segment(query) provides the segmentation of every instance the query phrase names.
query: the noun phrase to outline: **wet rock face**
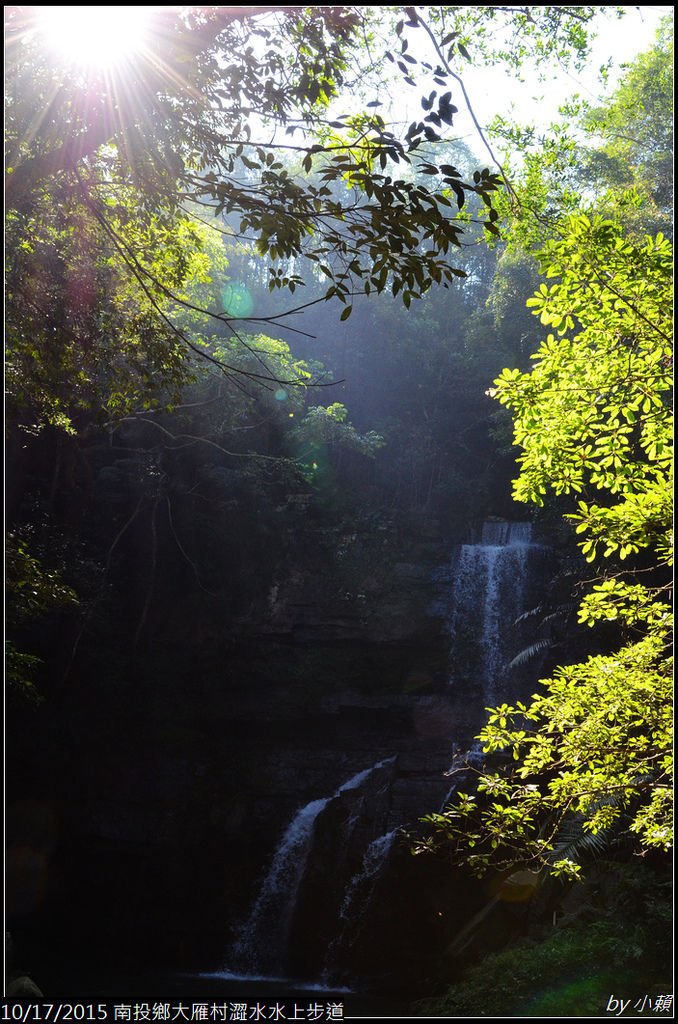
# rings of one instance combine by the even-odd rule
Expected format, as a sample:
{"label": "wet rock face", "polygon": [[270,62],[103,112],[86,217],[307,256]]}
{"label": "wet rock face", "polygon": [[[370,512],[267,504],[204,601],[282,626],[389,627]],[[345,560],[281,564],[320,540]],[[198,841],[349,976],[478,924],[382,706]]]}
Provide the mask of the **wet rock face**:
{"label": "wet rock face", "polygon": [[54,818],[56,840],[49,852],[42,901],[23,914],[18,934],[48,962],[61,950],[110,963],[155,961],[162,966],[217,967],[225,962],[233,937],[247,916],[280,837],[299,808],[310,801],[328,798],[348,779],[384,760],[397,758],[358,793],[347,792],[329,803],[326,819],[318,822],[317,847],[308,865],[308,892],[300,902],[290,967],[304,973],[322,966],[318,948],[331,942],[331,929],[350,879],[360,870],[365,849],[381,835],[430,808],[429,795],[447,787],[442,775],[449,761],[450,740],[442,723],[460,719],[446,683],[447,644],[285,643],[269,640],[240,644],[209,662],[202,651],[199,671],[192,671],[190,654],[147,662],[118,695],[98,688],[75,690],[41,719],[29,750],[38,791]]}
{"label": "wet rock face", "polygon": [[297,570],[275,579],[268,590],[265,601],[258,602],[240,622],[244,634],[274,637],[302,643],[352,642],[385,643],[436,641],[445,633],[440,617],[431,610],[431,561],[416,563],[398,563],[376,571],[357,570],[346,579],[329,586],[326,574]]}
{"label": "wet rock face", "polygon": [[[397,978],[411,990],[431,969],[437,941],[464,907],[449,891],[449,878],[403,848],[396,831],[439,807],[451,788],[446,774],[455,748],[469,748],[483,718],[483,704],[473,680],[456,677],[444,612],[434,609],[430,567],[404,560],[388,578],[372,567],[356,568],[356,585],[342,597],[318,575],[299,571],[274,583],[254,606],[214,636],[201,626],[191,641],[188,625],[174,637],[174,617],[155,644],[111,669],[91,650],[91,672],[40,713],[24,753],[16,752],[16,764],[30,765],[29,795],[49,805],[57,838],[46,855],[44,891],[39,904],[20,914],[18,934],[36,954],[36,964],[53,962],[56,951],[113,965],[142,963],[201,970],[224,966],[253,907],[287,830],[304,807],[321,802],[308,833],[308,849],[283,944],[274,957],[278,969],[297,977]],[[441,891],[450,897],[442,909],[437,901]],[[364,772],[360,785],[341,788]]]}
{"label": "wet rock face", "polygon": [[397,756],[378,763],[360,785],[338,793],[327,805],[317,822],[309,862],[297,904],[288,960],[288,970],[292,976],[319,977],[333,966],[328,955],[342,926],[342,907],[352,880],[360,874],[365,854],[372,842],[386,833],[393,816],[392,790],[397,774]]}

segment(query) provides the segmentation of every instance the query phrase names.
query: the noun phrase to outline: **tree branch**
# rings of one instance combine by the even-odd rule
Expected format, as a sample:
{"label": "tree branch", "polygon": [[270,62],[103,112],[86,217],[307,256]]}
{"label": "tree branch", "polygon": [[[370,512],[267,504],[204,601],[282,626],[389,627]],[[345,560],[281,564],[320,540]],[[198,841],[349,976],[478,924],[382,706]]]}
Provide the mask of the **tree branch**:
{"label": "tree branch", "polygon": [[[163,85],[163,68],[167,66],[171,49],[179,49],[183,60],[197,56],[213,45],[217,37],[229,24],[273,13],[293,13],[298,7],[264,7],[218,7],[208,9],[214,13],[214,19],[199,29],[190,29],[174,11],[170,11],[174,23],[168,23],[168,11],[157,11],[155,17],[161,30],[154,33],[155,49],[139,62],[134,77],[128,77],[124,89],[115,89],[115,112],[104,105],[96,117],[80,134],[47,153],[24,160],[5,175],[5,201],[8,208],[19,208],[44,180],[64,171],[74,170],[84,157],[93,155],[100,147],[133,126],[139,116],[139,109],[132,99],[138,90],[142,88],[142,95],[150,92],[159,93]],[[30,17],[19,17],[18,23],[12,25],[6,40],[7,51],[19,44],[28,31],[35,28],[35,13]],[[6,12],[23,11],[23,8],[9,8]]]}

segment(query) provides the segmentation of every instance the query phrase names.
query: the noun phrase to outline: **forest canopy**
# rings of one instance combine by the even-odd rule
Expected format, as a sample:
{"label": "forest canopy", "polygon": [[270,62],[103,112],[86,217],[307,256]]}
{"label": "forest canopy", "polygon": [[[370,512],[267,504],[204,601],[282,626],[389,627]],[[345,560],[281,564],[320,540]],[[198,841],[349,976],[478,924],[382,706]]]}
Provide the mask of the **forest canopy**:
{"label": "forest canopy", "polygon": [[[198,355],[232,375],[242,371],[219,360],[171,317],[170,308],[188,301],[184,291],[188,281],[203,282],[213,253],[195,218],[200,215],[216,228],[221,217],[236,218],[228,233],[254,239],[258,253],[269,261],[269,287],[291,291],[305,282],[293,261],[310,261],[327,280],[326,297],[337,296],[349,315],[354,290],[400,292],[406,304],[434,284],[463,274],[450,257],[467,228],[459,214],[469,192],[482,197],[491,229],[497,176],[483,168],[468,182],[454,165],[435,165],[422,153],[454,119],[449,93],[432,93],[421,119],[398,136],[369,106],[361,116],[327,113],[359,48],[360,8],[295,9],[195,8],[156,10],[147,48],[107,71],[69,66],[52,53],[33,8],[14,8],[8,14],[7,167],[8,235],[10,250],[20,257],[9,270],[9,308],[31,309],[31,338],[43,335],[44,346],[29,348],[24,327],[11,332],[10,352],[20,353],[24,383],[36,376],[33,397],[49,421],[57,423],[60,381],[83,369],[63,362],[70,346],[61,345],[50,366],[48,338],[37,321],[58,321],[63,335],[97,337],[96,326],[84,327],[100,293],[122,337],[117,372],[135,379],[146,389],[165,384],[172,390],[186,376],[188,355]],[[88,282],[70,291],[89,292],[88,309],[51,306],[54,294],[67,286],[59,277],[64,265],[88,265]],[[215,296],[203,294],[204,306],[192,295],[191,306],[236,335],[252,318],[229,315]],[[387,164],[426,170],[434,185],[384,173]],[[111,306],[123,287],[137,312],[123,323]],[[105,350],[97,342],[92,357],[105,360]],[[263,364],[260,379],[271,377]]]}
{"label": "forest canopy", "polygon": [[[500,54],[517,65],[529,48],[542,60],[581,61],[587,49],[586,25],[596,8],[544,7],[533,13],[502,8],[390,8],[386,14],[373,8],[155,8],[143,44],[116,63],[95,65],[56,48],[37,8],[7,8],[6,183],[8,248],[13,255],[8,278],[10,381],[23,380],[15,401],[32,405],[38,420],[68,426],[76,406],[128,410],[139,400],[155,402],[163,388],[175,397],[196,355],[232,378],[271,383],[272,372],[263,358],[258,372],[216,358],[208,338],[194,335],[172,316],[177,303],[238,339],[254,318],[228,309],[206,285],[215,253],[198,221],[248,242],[268,265],[269,289],[290,294],[310,279],[325,281],[324,298],[336,297],[349,317],[355,295],[388,290],[408,305],[437,283],[446,286],[466,273],[454,259],[469,230],[469,197],[479,197],[470,216],[496,237],[498,172],[487,168],[463,169],[445,160],[444,144],[466,92],[458,72],[473,37],[479,59],[496,59],[494,40],[513,35]],[[390,125],[382,115],[379,82],[391,66],[407,88],[423,87],[420,120]],[[277,315],[261,315],[255,322],[293,325],[298,302],[282,300]],[[360,112],[340,106],[348,88],[368,95]],[[117,389],[105,380],[114,330]],[[423,38],[430,58],[412,56],[418,38]],[[56,299],[65,291],[74,297],[65,304]],[[61,338],[57,352],[52,342],[57,329]]]}

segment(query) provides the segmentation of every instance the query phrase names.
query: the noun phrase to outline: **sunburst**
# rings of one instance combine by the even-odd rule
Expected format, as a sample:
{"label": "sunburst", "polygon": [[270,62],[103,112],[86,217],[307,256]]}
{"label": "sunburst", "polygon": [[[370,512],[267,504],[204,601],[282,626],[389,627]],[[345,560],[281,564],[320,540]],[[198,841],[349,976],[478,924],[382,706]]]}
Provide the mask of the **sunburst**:
{"label": "sunburst", "polygon": [[66,63],[93,69],[110,70],[123,64],[144,48],[146,42],[152,7],[84,6],[57,6],[36,8],[38,30],[51,51]]}

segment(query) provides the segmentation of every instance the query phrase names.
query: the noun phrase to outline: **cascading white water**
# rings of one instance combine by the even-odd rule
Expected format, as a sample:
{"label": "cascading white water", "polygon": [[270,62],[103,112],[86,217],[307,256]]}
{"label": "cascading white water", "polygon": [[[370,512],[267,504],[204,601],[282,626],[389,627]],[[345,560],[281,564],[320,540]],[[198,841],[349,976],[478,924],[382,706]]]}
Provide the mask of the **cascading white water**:
{"label": "cascading white water", "polygon": [[353,914],[358,895],[361,899],[360,914],[363,915],[369,902],[376,878],[392,847],[399,829],[394,829],[389,832],[377,838],[370,843],[364,853],[360,870],[351,878],[347,886],[341,906],[339,915],[341,921],[348,922],[355,919]]}
{"label": "cascading white water", "polygon": [[[513,523],[497,520],[484,523],[479,543],[462,545],[458,555],[453,581],[452,608],[449,625],[453,641],[453,661],[464,666],[461,672],[480,684],[486,701],[493,701],[501,696],[501,676],[507,663],[507,648],[514,622],[524,610],[523,603],[529,568],[530,553],[534,550],[531,540],[532,529],[530,523]],[[469,659],[461,652],[466,649],[475,652]]]}
{"label": "cascading white water", "polygon": [[311,801],[298,811],[285,831],[276,849],[270,866],[246,921],[240,928],[229,957],[229,967],[252,974],[280,975],[284,973],[285,961],[300,888],[312,848],[317,819],[330,802],[346,792],[358,788],[376,771],[395,759],[386,759],[351,777],[328,798]]}
{"label": "cascading white water", "polygon": [[232,949],[232,963],[240,969],[250,972],[263,971],[278,973],[283,970],[282,955],[286,949],[293,918],[296,897],[307,863],[316,819],[329,802],[329,798],[312,801],[299,810],[286,830],[275,852],[273,860],[245,923],[241,929]]}
{"label": "cascading white water", "polygon": [[349,881],[344,894],[339,913],[338,932],[328,948],[325,958],[325,975],[328,976],[335,961],[337,950],[341,948],[346,939],[349,928],[354,934],[370,904],[378,876],[393,846],[397,835],[400,830],[396,828],[378,837],[370,843],[364,852],[360,869]]}

